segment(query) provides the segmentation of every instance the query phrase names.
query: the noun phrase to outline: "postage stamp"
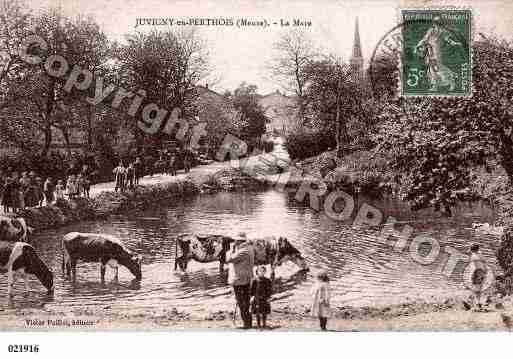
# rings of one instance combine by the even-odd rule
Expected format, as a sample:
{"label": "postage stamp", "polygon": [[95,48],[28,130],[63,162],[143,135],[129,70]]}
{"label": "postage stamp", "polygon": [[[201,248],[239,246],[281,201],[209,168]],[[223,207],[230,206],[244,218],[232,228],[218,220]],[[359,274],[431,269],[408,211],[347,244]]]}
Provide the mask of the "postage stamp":
{"label": "postage stamp", "polygon": [[401,62],[402,81],[401,86],[401,96],[452,96],[465,97],[471,95],[472,85],[472,56],[471,52],[472,24],[472,11],[468,9],[401,9],[400,13],[402,25],[403,48]]}

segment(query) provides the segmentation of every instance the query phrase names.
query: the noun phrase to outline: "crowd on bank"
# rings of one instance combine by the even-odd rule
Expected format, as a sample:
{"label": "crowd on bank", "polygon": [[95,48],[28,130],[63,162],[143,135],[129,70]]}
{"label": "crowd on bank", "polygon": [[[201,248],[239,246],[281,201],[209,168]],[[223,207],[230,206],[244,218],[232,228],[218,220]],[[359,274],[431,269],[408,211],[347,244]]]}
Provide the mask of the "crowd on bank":
{"label": "crowd on bank", "polygon": [[78,173],[70,173],[66,179],[55,179],[51,177],[47,177],[44,179],[33,171],[25,171],[20,173],[15,171],[5,173],[0,173],[0,195],[2,208],[5,213],[11,212],[16,213],[22,209],[41,206],[45,203],[47,205],[51,204],[60,199],[71,199],[82,196],[89,197],[92,173],[87,165],[84,165]]}
{"label": "crowd on bank", "polygon": [[[67,161],[53,156],[44,167],[37,168],[37,161],[33,164],[15,164],[4,169],[0,168],[0,201],[4,213],[16,213],[26,208],[52,204],[58,200],[82,197],[89,198],[91,185],[100,181],[115,179],[115,191],[134,190],[139,184],[140,178],[146,175],[165,174],[173,176],[177,174],[178,169],[183,168],[184,172],[188,173],[194,165],[206,163],[207,159],[191,150],[184,150],[179,152],[162,152],[157,160],[152,156],[138,156],[133,160],[120,160],[109,176],[99,176],[100,172],[105,172],[105,167],[98,161],[81,158],[76,155]],[[57,168],[48,168],[51,163]]]}

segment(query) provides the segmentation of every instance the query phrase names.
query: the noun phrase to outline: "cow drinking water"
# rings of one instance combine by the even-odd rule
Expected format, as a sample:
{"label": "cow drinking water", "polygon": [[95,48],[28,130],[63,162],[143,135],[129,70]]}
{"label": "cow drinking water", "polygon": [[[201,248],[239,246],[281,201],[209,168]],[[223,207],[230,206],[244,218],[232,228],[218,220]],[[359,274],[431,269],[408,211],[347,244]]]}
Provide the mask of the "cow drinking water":
{"label": "cow drinking water", "polygon": [[280,237],[277,239],[274,237],[268,237],[260,239],[256,239],[252,241],[254,253],[254,259],[255,265],[271,265],[271,278],[274,279],[275,273],[275,268],[290,260],[299,267],[301,271],[305,272],[309,271],[308,265],[298,249],[293,246],[288,239],[284,237]]}
{"label": "cow drinking water", "polygon": [[53,274],[39,257],[32,246],[23,242],[12,242],[0,241],[0,273],[4,273],[7,272],[8,278],[8,296],[12,296],[12,288],[17,274],[23,275],[25,282],[25,288],[27,292],[29,291],[28,280],[28,274],[35,275],[47,290],[49,294],[53,293]]}
{"label": "cow drinking water", "polygon": [[111,236],[101,234],[72,232],[67,234],[63,237],[63,259],[62,270],[69,278],[72,274],[73,282],[76,278],[76,269],[77,261],[81,260],[85,262],[100,262],[100,272],[101,282],[105,283],[105,278],[106,264],[115,269],[114,281],[118,281],[118,266],[121,265],[125,267],[135,276],[136,280],[141,280],[142,276],[141,269],[141,257],[133,253],[123,245],[119,239]]}
{"label": "cow drinking water", "polygon": [[[220,265],[220,271],[223,270],[226,259],[226,254],[229,250],[230,246],[235,240],[230,237],[219,235],[203,235],[205,236],[186,234],[182,234],[176,240],[176,248],[175,271],[179,265],[182,271],[186,271],[189,260],[193,259],[201,263],[219,261]],[[271,276],[274,277],[274,269],[287,261],[291,261],[297,265],[302,271],[309,271],[306,261],[298,250],[292,245],[288,239],[281,237],[277,239],[274,237],[251,240],[250,243],[254,251],[255,265],[271,265]]]}
{"label": "cow drinking water", "polygon": [[[202,235],[182,234],[176,240],[175,245],[176,249],[175,258],[175,271],[179,265],[182,271],[186,271],[188,262],[192,259],[201,263],[207,263],[217,261],[219,261],[219,269],[222,273],[226,259],[226,254],[234,240],[230,237],[219,235]],[[178,253],[180,249],[181,254],[179,257]]]}

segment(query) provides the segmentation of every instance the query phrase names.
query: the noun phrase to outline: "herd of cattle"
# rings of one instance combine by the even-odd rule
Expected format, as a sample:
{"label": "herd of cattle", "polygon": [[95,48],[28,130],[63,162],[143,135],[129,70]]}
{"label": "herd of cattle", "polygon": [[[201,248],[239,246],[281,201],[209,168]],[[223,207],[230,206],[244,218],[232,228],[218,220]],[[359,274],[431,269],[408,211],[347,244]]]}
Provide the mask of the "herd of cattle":
{"label": "herd of cattle", "polygon": [[[101,283],[105,281],[106,266],[113,268],[115,272],[114,280],[118,280],[118,269],[120,265],[126,267],[138,281],[142,279],[142,272],[141,267],[142,257],[127,248],[117,237],[101,234],[71,232],[62,237],[62,273],[69,279],[76,280],[76,267],[78,261],[99,263]],[[35,275],[51,295],[54,289],[53,273],[37,254],[33,246],[28,243],[28,236],[32,231],[23,218],[0,217],[0,273],[8,273],[8,296],[12,296],[12,287],[18,274],[24,278],[26,291],[28,291],[28,275]],[[219,269],[223,271],[227,252],[234,241],[231,237],[219,235],[208,235],[204,236],[186,234],[176,237],[175,271],[178,267],[183,271],[187,270],[187,265],[190,260],[194,260],[203,263],[219,261]],[[252,241],[255,255],[255,265],[270,265],[272,269],[271,274],[274,279],[274,268],[289,260],[295,263],[303,271],[308,271],[308,266],[301,254],[286,238],[276,239],[272,237]]]}

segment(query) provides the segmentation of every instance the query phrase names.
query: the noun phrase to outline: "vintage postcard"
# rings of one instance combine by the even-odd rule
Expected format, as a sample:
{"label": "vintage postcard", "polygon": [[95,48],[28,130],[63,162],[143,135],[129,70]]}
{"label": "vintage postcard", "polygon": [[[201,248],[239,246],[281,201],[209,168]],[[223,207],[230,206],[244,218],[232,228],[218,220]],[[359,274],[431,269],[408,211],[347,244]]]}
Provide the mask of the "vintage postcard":
{"label": "vintage postcard", "polygon": [[[513,3],[507,0],[442,2],[421,1],[277,0],[266,1],[0,0],[0,332],[190,331],[276,332],[291,331],[509,331],[513,324],[513,250],[512,221],[513,139]],[[37,352],[37,343],[9,342],[8,352]]]}

